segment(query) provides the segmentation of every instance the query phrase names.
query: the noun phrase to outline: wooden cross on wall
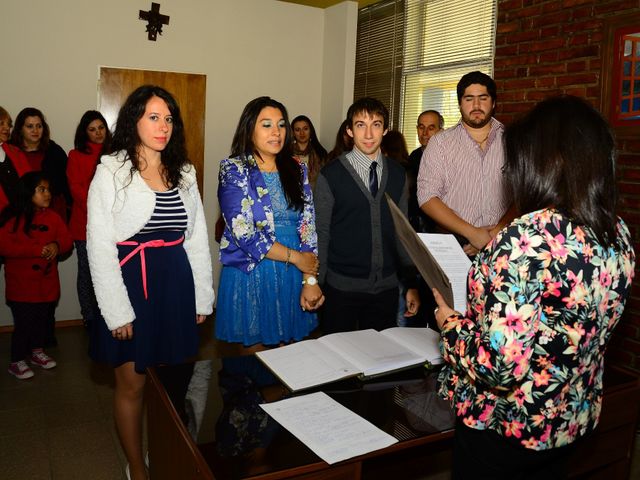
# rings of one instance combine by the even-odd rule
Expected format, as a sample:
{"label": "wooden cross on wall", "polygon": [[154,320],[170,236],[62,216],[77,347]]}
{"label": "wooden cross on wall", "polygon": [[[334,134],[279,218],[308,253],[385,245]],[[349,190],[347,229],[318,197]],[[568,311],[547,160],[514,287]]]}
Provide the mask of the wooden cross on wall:
{"label": "wooden cross on wall", "polygon": [[139,19],[148,21],[146,29],[148,33],[148,39],[155,42],[158,34],[162,34],[162,26],[169,24],[170,17],[159,13],[160,8],[160,4],[152,2],[150,11],[139,10]]}

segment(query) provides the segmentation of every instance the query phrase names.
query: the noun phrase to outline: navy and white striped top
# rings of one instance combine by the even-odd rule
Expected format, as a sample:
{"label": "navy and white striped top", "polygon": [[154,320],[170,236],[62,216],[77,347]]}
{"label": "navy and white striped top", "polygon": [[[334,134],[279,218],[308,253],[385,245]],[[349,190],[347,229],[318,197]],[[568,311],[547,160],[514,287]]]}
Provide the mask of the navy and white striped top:
{"label": "navy and white striped top", "polygon": [[160,231],[185,231],[187,226],[187,214],[177,188],[174,188],[165,192],[154,192],[156,196],[156,201],[153,213],[148,222],[139,233],[145,234]]}

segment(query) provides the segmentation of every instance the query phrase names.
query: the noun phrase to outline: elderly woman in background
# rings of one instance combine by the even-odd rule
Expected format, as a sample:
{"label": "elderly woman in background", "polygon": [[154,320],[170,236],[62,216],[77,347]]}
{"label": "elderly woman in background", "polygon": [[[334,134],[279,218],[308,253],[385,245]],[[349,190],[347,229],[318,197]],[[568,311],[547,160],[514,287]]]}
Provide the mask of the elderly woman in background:
{"label": "elderly woman in background", "polygon": [[567,462],[573,444],[596,428],[601,410],[604,353],[613,330],[621,318],[634,273],[635,257],[627,225],[616,215],[615,142],[607,123],[595,109],[578,97],[564,96],[542,101],[533,110],[506,130],[506,183],[512,186],[513,199],[521,214],[477,255],[468,276],[468,304],[466,313],[454,312],[434,289],[437,305],[436,318],[441,329],[446,366],[440,374],[441,394],[451,400],[458,417],[455,436],[453,478],[495,479],[502,478],[565,478]]}
{"label": "elderly woman in background", "polygon": [[52,203],[51,208],[58,213],[65,222],[69,220],[70,209],[72,200],[66,176],[67,156],[63,149],[50,138],[50,129],[42,112],[35,108],[29,107],[19,111],[11,136],[10,143],[22,150],[25,154],[32,170],[42,170],[51,182]]}
{"label": "elderly woman in background", "polygon": [[73,201],[69,227],[74,241],[78,263],[77,282],[77,293],[85,326],[90,327],[99,317],[99,311],[91,279],[87,255],[86,245],[87,199],[90,184],[95,173],[100,156],[110,148],[111,136],[106,121],[100,112],[93,110],[89,110],[83,114],[76,130],[74,141],[75,148],[69,152],[66,175]]}

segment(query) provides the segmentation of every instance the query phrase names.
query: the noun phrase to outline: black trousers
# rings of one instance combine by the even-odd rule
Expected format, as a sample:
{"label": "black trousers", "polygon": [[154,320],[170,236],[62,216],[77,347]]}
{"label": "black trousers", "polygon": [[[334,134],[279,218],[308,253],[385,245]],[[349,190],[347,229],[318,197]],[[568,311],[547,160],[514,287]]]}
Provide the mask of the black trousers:
{"label": "black trousers", "polygon": [[11,348],[11,362],[15,362],[27,359],[31,354],[32,350],[36,348],[41,348],[44,346],[47,323],[53,317],[56,305],[55,302],[28,303],[24,302],[7,302],[12,312],[14,323],[14,330],[12,335]]}
{"label": "black trousers", "polygon": [[567,464],[574,447],[569,446],[540,451],[536,451],[515,445],[491,430],[478,430],[467,427],[458,419],[455,430],[452,480],[541,480],[559,480],[567,478]]}
{"label": "black trousers", "polygon": [[325,284],[323,290],[325,301],[321,317],[321,327],[323,334],[357,330],[372,329],[380,330],[396,326],[396,321],[398,306],[398,291],[397,287],[374,294],[342,291],[334,288],[330,284]]}
{"label": "black trousers", "polygon": [[96,322],[101,320],[99,309],[96,298],[91,277],[86,247],[86,241],[74,241],[78,263],[77,282],[77,293],[85,326],[89,327]]}

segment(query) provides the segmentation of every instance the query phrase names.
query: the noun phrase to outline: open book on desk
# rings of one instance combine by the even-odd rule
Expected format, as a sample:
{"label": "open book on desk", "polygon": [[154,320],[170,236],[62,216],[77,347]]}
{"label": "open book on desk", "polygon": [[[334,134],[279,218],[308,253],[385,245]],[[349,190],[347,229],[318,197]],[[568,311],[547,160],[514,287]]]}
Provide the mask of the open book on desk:
{"label": "open book on desk", "polygon": [[431,288],[437,288],[449,306],[462,313],[466,312],[467,290],[467,275],[472,263],[452,234],[417,234],[407,219],[388,194],[385,194],[387,199],[397,236],[411,259],[427,284]]}
{"label": "open book on desk", "polygon": [[290,390],[295,391],[324,384],[354,376],[371,377],[425,363],[437,364],[442,362],[439,349],[439,335],[436,331],[426,328],[395,327],[379,332],[372,329],[359,331],[335,333],[312,340],[306,340],[269,350],[257,352],[257,356]]}

